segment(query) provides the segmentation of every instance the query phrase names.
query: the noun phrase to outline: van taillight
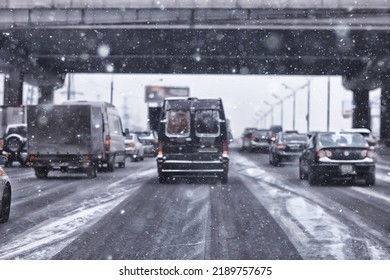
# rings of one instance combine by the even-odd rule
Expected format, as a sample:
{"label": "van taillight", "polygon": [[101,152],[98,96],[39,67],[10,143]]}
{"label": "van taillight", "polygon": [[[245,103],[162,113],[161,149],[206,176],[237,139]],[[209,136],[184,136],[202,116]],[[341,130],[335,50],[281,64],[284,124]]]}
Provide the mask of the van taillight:
{"label": "van taillight", "polygon": [[228,157],[228,141],[224,141],[223,144],[223,151],[222,156]]}
{"label": "van taillight", "polygon": [[159,141],[158,144],[157,157],[163,157],[163,142],[161,141]]}
{"label": "van taillight", "polygon": [[105,150],[108,151],[110,150],[110,137],[108,134],[105,138],[105,144],[104,142],[105,146]]}

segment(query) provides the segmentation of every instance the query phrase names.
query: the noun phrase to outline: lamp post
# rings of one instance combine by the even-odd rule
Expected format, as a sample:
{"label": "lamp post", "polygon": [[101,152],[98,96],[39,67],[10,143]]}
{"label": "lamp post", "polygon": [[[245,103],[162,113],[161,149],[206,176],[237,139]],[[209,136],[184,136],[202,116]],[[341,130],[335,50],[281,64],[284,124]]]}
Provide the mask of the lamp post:
{"label": "lamp post", "polygon": [[283,116],[284,112],[282,111],[284,111],[283,107],[283,103],[284,99],[283,99],[274,93],[272,93],[272,96],[278,100],[280,101],[276,104],[276,105],[280,104],[281,106],[281,117],[280,115],[281,123],[282,128],[283,126]]}
{"label": "lamp post", "polygon": [[268,105],[269,107],[270,105],[271,110],[270,108],[271,120],[271,125],[275,124],[274,123],[273,115],[273,111],[274,105],[273,105],[266,101],[264,101],[264,104]]}
{"label": "lamp post", "polygon": [[310,87],[311,79],[308,78],[307,81],[307,113],[306,117],[307,123],[307,132],[311,131],[310,130]]}
{"label": "lamp post", "polygon": [[290,87],[284,83],[282,85],[287,89],[291,90],[292,91],[293,103],[293,130],[295,130],[295,126],[296,110],[296,93],[300,90],[308,86],[308,83],[305,84],[295,89],[294,89]]}

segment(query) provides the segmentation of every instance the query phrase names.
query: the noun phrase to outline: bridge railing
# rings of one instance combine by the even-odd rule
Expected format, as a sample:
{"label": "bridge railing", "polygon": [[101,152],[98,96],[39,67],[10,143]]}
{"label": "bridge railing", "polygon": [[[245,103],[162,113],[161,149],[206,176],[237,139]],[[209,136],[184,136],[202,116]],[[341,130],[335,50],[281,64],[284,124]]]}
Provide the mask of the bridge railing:
{"label": "bridge railing", "polygon": [[384,9],[390,8],[390,1],[382,0],[357,1],[355,0],[255,0],[191,0],[0,0],[0,9],[33,9],[37,8],[62,9],[77,8],[75,9],[86,8],[96,9],[107,8],[127,8],[131,9],[150,8],[157,8],[161,9],[170,8],[244,8],[250,9],[261,8],[324,8],[328,9],[339,8],[344,8],[348,9],[357,8]]}

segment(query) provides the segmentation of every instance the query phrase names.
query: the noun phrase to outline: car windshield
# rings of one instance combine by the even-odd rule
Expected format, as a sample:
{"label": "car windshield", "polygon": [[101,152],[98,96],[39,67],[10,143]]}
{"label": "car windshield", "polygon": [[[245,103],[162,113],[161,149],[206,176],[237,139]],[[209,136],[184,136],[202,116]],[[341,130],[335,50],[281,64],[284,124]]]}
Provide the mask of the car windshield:
{"label": "car windshield", "polygon": [[368,146],[364,138],[361,134],[357,133],[337,133],[333,134],[323,134],[319,136],[319,141],[321,146],[328,147],[339,147],[354,146],[364,147]]}
{"label": "car windshield", "polygon": [[307,141],[307,137],[308,136],[304,135],[286,134],[281,136],[280,141],[284,143],[302,143],[302,142],[306,143]]}
{"label": "car windshield", "polygon": [[253,136],[260,138],[263,138],[268,137],[269,133],[269,131],[254,131],[253,134]]}

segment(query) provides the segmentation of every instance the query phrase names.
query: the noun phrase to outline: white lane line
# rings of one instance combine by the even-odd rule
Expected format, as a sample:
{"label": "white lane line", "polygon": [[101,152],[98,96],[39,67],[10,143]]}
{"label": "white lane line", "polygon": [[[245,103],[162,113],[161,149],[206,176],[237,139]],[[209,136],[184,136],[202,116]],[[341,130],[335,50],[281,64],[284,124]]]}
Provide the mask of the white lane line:
{"label": "white lane line", "polygon": [[125,181],[135,177],[151,175],[156,171],[151,169],[139,173],[139,175],[131,174],[123,178],[108,185],[106,189],[112,192],[108,197],[105,192],[102,197],[87,198],[91,204],[88,205],[82,204],[78,209],[73,209],[69,212],[65,216],[44,221],[33,228],[13,238],[8,244],[2,245],[0,255],[0,259],[12,259],[16,258],[27,259],[48,259],[57,253],[68,244],[78,237],[86,228],[94,224],[110,211],[135,192],[143,183],[140,182],[130,188],[114,189]]}

